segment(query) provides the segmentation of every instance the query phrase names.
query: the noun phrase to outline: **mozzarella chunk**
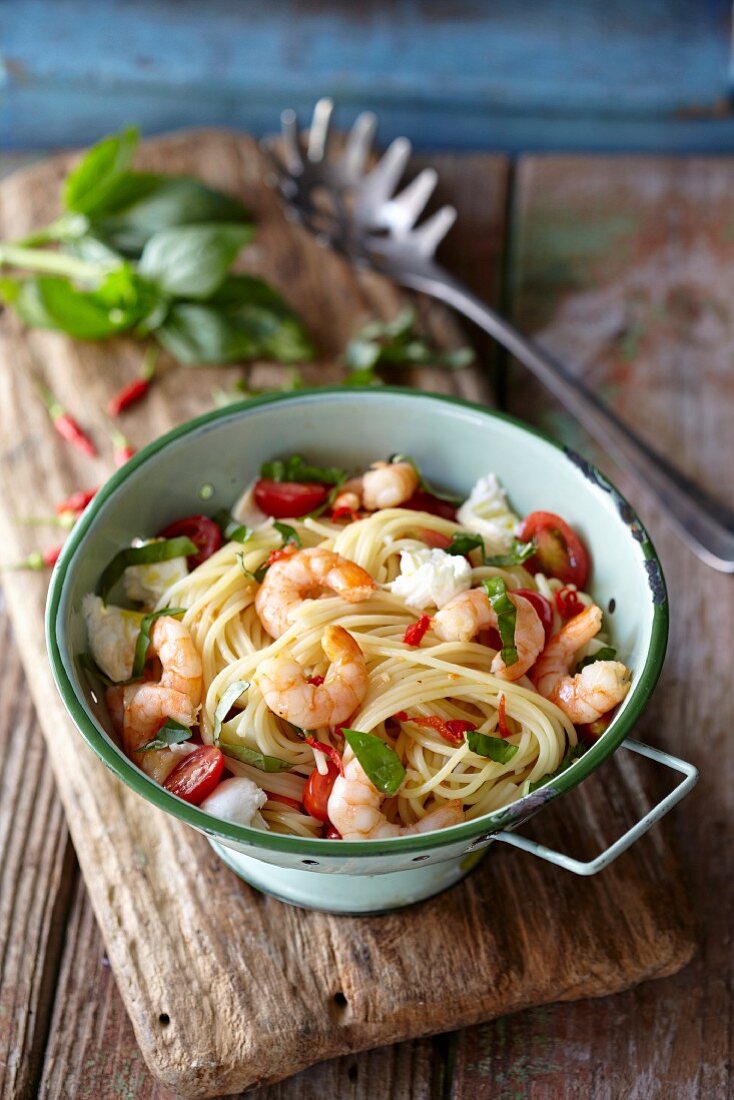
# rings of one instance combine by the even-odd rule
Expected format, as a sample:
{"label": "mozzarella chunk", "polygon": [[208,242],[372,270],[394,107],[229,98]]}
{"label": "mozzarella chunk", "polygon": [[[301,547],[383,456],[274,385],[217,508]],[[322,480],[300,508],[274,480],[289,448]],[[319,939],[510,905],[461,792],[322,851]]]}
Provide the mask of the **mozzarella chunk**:
{"label": "mozzarella chunk", "polygon": [[225,780],[200,804],[200,808],[213,815],[235,823],[267,830],[267,824],[259,811],[267,800],[267,794],[251,780],[243,777],[234,777]]}
{"label": "mozzarella chunk", "polygon": [[401,551],[400,575],[388,586],[393,593],[403,598],[408,605],[420,610],[432,606],[441,608],[459,593],[470,588],[472,573],[471,566],[463,556],[451,555],[440,549],[421,548]]}
{"label": "mozzarella chunk", "polygon": [[[153,608],[169,587],[189,574],[185,556],[160,562],[126,567],[123,577],[123,585],[126,597],[131,600],[141,602],[148,608]],[[156,540],[134,540],[133,546],[143,546]]]}
{"label": "mozzarella chunk", "polygon": [[85,596],[82,603],[82,612],[87,629],[91,653],[97,665],[113,682],[120,682],[131,678],[136,644],[139,633],[142,614],[105,604],[100,597],[90,593]]}
{"label": "mozzarella chunk", "polygon": [[479,479],[473,487],[468,498],[457,512],[457,521],[465,528],[481,535],[486,541],[488,553],[504,553],[510,549],[520,521],[519,517],[510,509],[505,492],[496,475],[490,473]]}

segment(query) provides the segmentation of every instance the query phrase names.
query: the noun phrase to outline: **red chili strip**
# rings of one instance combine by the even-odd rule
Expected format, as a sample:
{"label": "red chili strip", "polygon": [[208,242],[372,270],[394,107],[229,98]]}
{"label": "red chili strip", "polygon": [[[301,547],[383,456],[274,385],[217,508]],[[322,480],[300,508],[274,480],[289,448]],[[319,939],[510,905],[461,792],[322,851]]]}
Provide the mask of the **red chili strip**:
{"label": "red chili strip", "polygon": [[327,839],[333,840],[338,839],[340,840],[343,839],[342,835],[333,825],[329,825],[328,829],[326,830],[325,837]]}
{"label": "red chili strip", "polygon": [[430,616],[423,614],[417,621],[406,628],[403,638],[404,643],[412,647],[419,647],[423,638],[430,627],[432,621]]}
{"label": "red chili strip", "polygon": [[315,675],[308,678],[308,683],[316,687],[320,686],[325,682],[325,678],[320,675]]}
{"label": "red chili strip", "polygon": [[399,722],[409,721],[419,726],[432,729],[448,743],[456,746],[462,744],[465,739],[466,732],[475,728],[471,722],[459,719],[447,720],[443,719],[438,716],[409,716],[402,711],[393,716]]}
{"label": "red chili strip", "polygon": [[581,613],[584,609],[584,605],[579,599],[576,590],[567,586],[565,586],[555,592],[554,598],[557,609],[562,618],[565,620],[572,618]]}
{"label": "red chili strip", "polygon": [[138,378],[122,387],[109,401],[107,405],[107,412],[110,417],[117,417],[125,410],[142,400],[150,388],[150,381],[144,378]]}
{"label": "red chili strip", "polygon": [[57,515],[61,515],[68,512],[79,514],[84,510],[98,492],[98,488],[87,490],[79,490],[73,493],[67,498],[57,504],[55,510]]}
{"label": "red chili strip", "polygon": [[113,456],[116,469],[124,466],[129,459],[136,453],[136,449],[130,442],[121,432],[114,430],[112,433],[112,439],[114,450]]}
{"label": "red chili strip", "polygon": [[271,551],[267,558],[266,565],[269,566],[280,560],[291,556],[297,552],[297,548],[291,543],[276,550]]}
{"label": "red chili strip", "polygon": [[310,747],[323,753],[338,769],[341,775],[344,776],[344,769],[341,754],[334,747],[321,742],[310,736],[306,736],[304,740]]}
{"label": "red chili strip", "polygon": [[506,697],[504,693],[500,695],[498,705],[498,731],[501,738],[506,738],[510,736],[512,731],[510,729],[507,723],[506,712]]}
{"label": "red chili strip", "polygon": [[288,806],[301,814],[303,810],[301,803],[294,799],[283,795],[271,792],[266,792],[269,800],[281,803]]}
{"label": "red chili strip", "polygon": [[354,522],[360,519],[360,515],[359,512],[346,506],[341,506],[332,510],[331,515],[331,519],[335,521],[342,519],[346,519],[350,522]]}

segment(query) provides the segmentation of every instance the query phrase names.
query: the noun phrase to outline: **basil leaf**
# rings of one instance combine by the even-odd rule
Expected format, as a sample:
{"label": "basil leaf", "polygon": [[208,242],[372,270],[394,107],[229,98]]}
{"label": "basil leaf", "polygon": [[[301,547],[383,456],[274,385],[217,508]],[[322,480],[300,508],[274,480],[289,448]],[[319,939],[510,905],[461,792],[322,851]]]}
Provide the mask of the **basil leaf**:
{"label": "basil leaf", "polygon": [[340,485],[346,477],[346,471],[340,468],[332,467],[320,467],[306,462],[301,455],[294,454],[283,460],[278,459],[262,464],[260,472],[260,477],[280,482],[297,482],[301,483],[312,482],[329,485]]}
{"label": "basil leaf", "polygon": [[343,729],[344,736],[368,778],[379,791],[388,796],[396,794],[403,782],[406,774],[404,767],[394,750],[377,736],[370,733],[349,729]]}
{"label": "basil leaf", "polygon": [[503,764],[508,762],[519,752],[519,746],[511,743],[504,739],[481,733],[476,730],[471,730],[466,732],[466,739],[471,751],[481,756]]}
{"label": "basil leaf", "polygon": [[167,294],[196,299],[208,299],[222,282],[240,250],[249,242],[254,232],[251,225],[223,223],[214,225],[202,224],[180,226],[159,230],[150,237],[143,250],[139,265],[140,274],[156,282]]}
{"label": "basil leaf", "polygon": [[232,517],[230,513],[225,510],[220,510],[213,518],[215,523],[219,526],[223,537],[226,541],[234,541],[244,544],[253,534],[246,525],[240,523]]}
{"label": "basil leaf", "polygon": [[389,461],[392,463],[403,462],[409,463],[414,469],[418,476],[420,489],[440,500],[455,504],[462,502],[464,498],[455,494],[448,493],[438,490],[429,483],[422,474],[418,465],[414,459],[408,455],[397,454],[391,456]]}
{"label": "basil leaf", "polygon": [[586,667],[600,661],[613,661],[617,656],[615,647],[606,646],[599,649],[593,654],[588,655],[578,662],[576,668],[576,673],[580,672]]}
{"label": "basil leaf", "polygon": [[153,234],[164,229],[193,224],[214,223],[246,223],[250,221],[250,214],[237,199],[207,187],[198,180],[188,177],[170,177],[158,174],[127,172],[118,181],[109,197],[101,218],[94,218],[93,225],[94,233],[116,251],[132,258],[138,257]]}
{"label": "basil leaf", "polygon": [[468,347],[445,352],[432,347],[426,338],[415,331],[415,311],[406,306],[391,322],[375,321],[363,326],[349,343],[345,351],[344,360],[350,371],[374,371],[378,366],[408,367],[428,364],[455,370],[468,365],[474,360],[474,354]]}
{"label": "basil leaf", "polygon": [[585,753],[585,747],[579,743],[575,745],[569,747],[559,767],[554,771],[529,784],[528,793],[532,792],[559,776],[563,772]]}
{"label": "basil leaf", "polygon": [[303,546],[300,536],[292,526],[276,521],[273,526],[283,538],[283,547],[291,543],[299,549]]}
{"label": "basil leaf", "polygon": [[293,765],[284,759],[263,754],[257,750],[241,745],[234,745],[227,743],[219,742],[217,746],[224,755],[249,765],[259,770],[270,773],[290,770]]}
{"label": "basil leaf", "polygon": [[218,701],[215,709],[214,716],[213,741],[217,745],[221,732],[221,728],[224,721],[231,708],[237,701],[250,687],[250,681],[238,680],[229,685]]}
{"label": "basil leaf", "polygon": [[455,556],[464,556],[474,549],[480,549],[482,553],[482,559],[486,564],[486,553],[484,539],[480,535],[467,532],[455,532],[452,536],[450,545],[446,548],[445,552],[450,555]]}
{"label": "basil leaf", "polygon": [[531,557],[535,552],[536,547],[532,540],[528,542],[524,543],[515,538],[511,548],[506,554],[495,555],[487,558],[485,564],[500,567],[508,567],[518,565],[523,563]]}
{"label": "basil leaf", "polygon": [[177,557],[187,557],[197,555],[199,550],[191,540],[184,536],[171,539],[154,541],[139,547],[128,547],[118,552],[105,568],[97,584],[97,593],[104,601],[110,591],[119,580],[128,566],[150,564],[170,560]]}
{"label": "basil leaf", "polygon": [[345,387],[378,386],[383,385],[383,381],[374,371],[371,367],[365,367],[351,370],[343,380],[341,384]]}
{"label": "basil leaf", "polygon": [[128,128],[119,134],[106,137],[90,149],[65,179],[62,191],[63,204],[66,210],[87,215],[104,207],[108,196],[121,174],[129,167],[138,144],[139,134],[135,128]]}
{"label": "basil leaf", "polygon": [[491,605],[497,614],[498,628],[503,645],[500,655],[506,667],[518,662],[518,654],[515,645],[516,609],[507,595],[506,585],[503,578],[495,576],[482,581]]}
{"label": "basil leaf", "polygon": [[192,730],[173,719],[169,717],[166,722],[157,732],[154,738],[138,748],[136,751],[144,752],[163,749],[182,743],[190,739],[192,735]]}
{"label": "basil leaf", "polygon": [[133,680],[143,675],[150,639],[150,633],[154,621],[163,616],[169,616],[177,618],[184,614],[186,609],[182,608],[164,608],[145,615],[141,621],[139,635],[136,643],[132,674]]}

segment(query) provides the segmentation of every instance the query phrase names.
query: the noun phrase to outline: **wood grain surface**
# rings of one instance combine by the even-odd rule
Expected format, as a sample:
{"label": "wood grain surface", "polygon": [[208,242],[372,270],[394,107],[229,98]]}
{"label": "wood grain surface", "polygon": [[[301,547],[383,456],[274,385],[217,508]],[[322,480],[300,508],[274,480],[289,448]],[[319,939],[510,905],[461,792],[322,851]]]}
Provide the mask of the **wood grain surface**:
{"label": "wood grain surface", "polygon": [[[260,1078],[288,1072],[319,1057],[460,1024],[544,1000],[611,991],[681,966],[692,954],[689,916],[667,828],[657,829],[599,879],[582,883],[517,853],[495,853],[464,887],[412,911],[408,931],[405,916],[345,921],[287,909],[247,889],[218,863],[202,839],[168,821],[121,787],[90,757],[56,703],[44,662],[40,632],[41,578],[22,576],[7,585],[9,602],[72,830],[116,976],[148,1064],[170,1086],[187,1095],[230,1092]],[[72,407],[100,430],[96,408],[139,352],[121,344],[113,349],[75,348],[46,333],[23,337],[14,321],[3,318],[0,351],[4,366],[0,399],[3,482],[8,491],[1,533],[9,555],[31,546],[11,520],[33,498],[39,513],[91,471],[55,442],[31,393],[26,375],[30,363],[53,383]],[[66,1082],[81,1081],[88,1095],[171,1095],[145,1083],[107,977],[99,983],[99,946],[81,890],[72,908],[43,1079],[46,1095],[85,1095],[66,1091]],[[464,1041],[424,1041],[311,1070],[293,1083],[268,1089],[268,1096],[368,1096],[371,1081],[399,1089],[394,1095],[449,1095],[456,1088],[442,1067],[456,1060],[463,1095],[493,1087],[487,1071],[488,1030]],[[577,854],[589,854],[620,831],[660,790],[660,780],[629,760],[617,760],[543,818],[543,836]],[[288,1023],[294,1028],[294,1008],[308,1010],[309,1035],[281,1040],[267,1071],[252,1056],[251,1035],[225,1026],[263,1011],[237,987],[248,971],[260,982],[286,983]],[[238,190],[248,149],[243,139],[201,134],[191,143],[180,137],[150,147],[147,155]],[[135,418],[135,441],[206,405],[217,371],[187,374],[185,395],[180,393],[181,372],[167,374],[145,418]],[[11,180],[0,188],[0,232],[9,237],[46,216],[55,189],[46,165],[21,181]],[[306,288],[323,309],[394,310],[396,301],[375,281],[344,294],[340,274],[339,303],[326,303],[319,288]],[[496,239],[502,236],[503,164],[483,162],[487,191],[496,203]],[[270,253],[277,257],[277,229],[264,197],[259,208]],[[266,269],[271,280],[285,279],[289,296],[299,302],[290,254],[284,268]],[[313,277],[325,257],[318,252],[318,261],[299,257],[296,267]],[[471,374],[465,374],[462,392],[487,395]],[[432,373],[416,380],[425,385],[446,385],[446,378]],[[461,953],[446,945],[445,928],[453,929]],[[285,947],[297,942],[306,974]],[[347,992],[347,1009],[337,1009],[329,998]],[[396,966],[402,980],[386,980],[384,967]],[[348,946],[363,942],[360,966]],[[245,186],[257,191],[257,179],[244,172]],[[91,988],[108,990],[90,1006]],[[434,322],[444,338],[449,329],[439,318]]]}

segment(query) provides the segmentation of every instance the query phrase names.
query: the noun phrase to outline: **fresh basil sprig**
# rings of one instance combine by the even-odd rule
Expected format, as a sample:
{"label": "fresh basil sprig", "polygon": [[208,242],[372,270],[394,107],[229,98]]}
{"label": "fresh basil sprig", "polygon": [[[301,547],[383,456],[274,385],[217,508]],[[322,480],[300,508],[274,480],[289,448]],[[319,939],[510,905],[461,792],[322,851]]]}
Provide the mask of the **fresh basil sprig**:
{"label": "fresh basil sprig", "polygon": [[392,463],[404,462],[410,464],[414,469],[419,479],[419,486],[421,490],[435,497],[440,500],[455,504],[462,502],[464,498],[455,494],[448,493],[442,490],[437,490],[423,475],[415,459],[408,455],[400,454],[391,455],[389,461]]}
{"label": "fresh basil sprig", "polygon": [[283,459],[277,459],[264,463],[261,467],[260,474],[261,478],[282,482],[294,482],[303,483],[314,482],[327,485],[336,485],[342,482],[346,476],[346,471],[340,468],[332,467],[322,467],[306,462],[301,455],[295,454]]}
{"label": "fresh basil sprig", "polygon": [[345,364],[350,372],[361,372],[362,384],[370,384],[377,380],[375,372],[378,367],[414,367],[420,365],[429,365],[451,369],[460,369],[474,362],[474,353],[466,347],[446,352],[432,347],[428,340],[417,332],[415,311],[409,307],[404,307],[391,322],[373,321],[362,327],[348,344],[344,357]]}
{"label": "fresh basil sprig", "polygon": [[150,643],[150,634],[153,623],[160,617],[167,616],[178,618],[185,613],[185,608],[163,608],[149,613],[142,618],[136,645],[131,678],[136,679],[143,675],[148,650]]}
{"label": "fresh basil sprig", "polygon": [[578,759],[584,754],[585,748],[580,742],[573,746],[569,746],[559,767],[554,771],[529,784],[528,789],[528,793],[532,792],[553,780],[566,770]]}
{"label": "fresh basil sprig", "polygon": [[502,647],[500,654],[505,666],[509,666],[518,662],[518,653],[515,644],[516,614],[516,608],[509,598],[505,582],[502,577],[495,576],[486,579],[482,582],[492,606],[497,616],[497,626],[502,642]]}
{"label": "fresh basil sprig", "polygon": [[468,730],[465,736],[470,750],[476,754],[502,764],[509,762],[519,752],[519,747],[505,739],[481,733],[476,730]]}
{"label": "fresh basil sprig", "polygon": [[241,745],[234,745],[220,741],[222,724],[233,705],[250,687],[249,681],[239,680],[230,684],[218,701],[214,714],[213,742],[220,750],[226,756],[266,772],[276,772],[289,770],[292,766],[289,762],[277,757],[265,755],[254,749]]}
{"label": "fresh basil sprig", "polygon": [[302,545],[302,541],[297,531],[290,525],[275,520],[273,525],[274,529],[282,536],[283,541],[282,546],[284,547],[292,543],[297,549],[301,549]]}
{"label": "fresh basil sprig", "polygon": [[144,565],[167,561],[180,557],[188,557],[198,554],[199,549],[189,538],[182,536],[172,539],[156,540],[139,547],[128,547],[118,552],[105,568],[97,583],[97,594],[105,601],[110,591],[123,575],[128,566]]}
{"label": "fresh basil sprig", "polygon": [[214,521],[220,529],[224,540],[229,541],[234,541],[243,544],[251,538],[253,532],[245,525],[238,522],[228,511],[223,509],[221,510],[213,517]]}
{"label": "fresh basil sprig", "polygon": [[588,655],[578,662],[576,668],[576,673],[580,672],[588,666],[600,661],[611,661],[615,660],[617,654],[615,648],[610,646],[605,646],[596,651],[595,653]]}
{"label": "fresh basil sprig", "polygon": [[343,729],[344,736],[368,778],[381,794],[388,796],[396,794],[405,779],[405,769],[395,751],[381,739],[374,734],[350,729]]}
{"label": "fresh basil sprig", "polygon": [[190,739],[193,731],[188,727],[169,717],[166,722],[157,732],[155,737],[138,748],[136,751],[144,752],[163,749],[182,743]]}
{"label": "fresh basil sprig", "polygon": [[486,552],[484,540],[480,535],[467,532],[461,531],[452,533],[450,546],[446,547],[445,553],[454,556],[464,556],[474,549],[479,549],[482,553],[482,559],[486,564]]}

